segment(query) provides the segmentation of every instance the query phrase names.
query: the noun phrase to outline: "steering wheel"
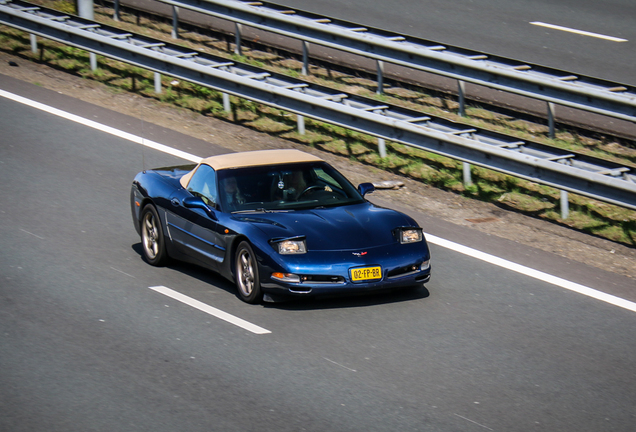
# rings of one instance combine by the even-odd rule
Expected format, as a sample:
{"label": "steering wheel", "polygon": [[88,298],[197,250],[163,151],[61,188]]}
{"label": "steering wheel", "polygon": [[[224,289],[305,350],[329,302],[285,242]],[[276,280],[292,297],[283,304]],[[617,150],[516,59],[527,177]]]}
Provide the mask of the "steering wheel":
{"label": "steering wheel", "polygon": [[317,189],[324,190],[324,186],[314,185],[308,187],[304,190],[298,195],[297,200],[298,200],[305,194],[312,190]]}

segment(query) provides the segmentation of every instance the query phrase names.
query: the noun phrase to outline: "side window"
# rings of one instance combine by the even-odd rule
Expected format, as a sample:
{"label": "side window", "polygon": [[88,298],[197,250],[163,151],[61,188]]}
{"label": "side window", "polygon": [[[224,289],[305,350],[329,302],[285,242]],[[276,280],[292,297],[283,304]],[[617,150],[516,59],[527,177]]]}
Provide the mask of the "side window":
{"label": "side window", "polygon": [[206,204],[212,207],[216,207],[217,200],[216,177],[216,172],[210,166],[202,164],[193,175],[188,185],[187,190],[194,195],[202,198]]}

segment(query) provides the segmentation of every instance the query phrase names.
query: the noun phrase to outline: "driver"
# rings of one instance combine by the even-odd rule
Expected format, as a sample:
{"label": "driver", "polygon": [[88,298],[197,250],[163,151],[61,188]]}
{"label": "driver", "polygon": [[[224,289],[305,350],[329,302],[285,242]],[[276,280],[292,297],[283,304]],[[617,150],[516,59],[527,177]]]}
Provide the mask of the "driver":
{"label": "driver", "polygon": [[240,191],[237,184],[237,181],[235,177],[228,177],[223,180],[223,189],[225,197],[225,201],[227,204],[230,210],[236,210],[239,204],[244,204],[245,200]]}
{"label": "driver", "polygon": [[297,200],[300,196],[307,188],[307,184],[302,171],[298,170],[299,171],[293,171],[290,178],[289,182],[288,193],[290,193],[293,198]]}

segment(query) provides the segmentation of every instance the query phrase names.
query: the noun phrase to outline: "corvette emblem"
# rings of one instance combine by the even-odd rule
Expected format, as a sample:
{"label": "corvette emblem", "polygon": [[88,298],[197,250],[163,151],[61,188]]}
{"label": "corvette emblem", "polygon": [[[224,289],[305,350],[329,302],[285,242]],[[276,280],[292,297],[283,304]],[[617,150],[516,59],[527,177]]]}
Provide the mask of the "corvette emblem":
{"label": "corvette emblem", "polygon": [[366,250],[365,252],[359,252],[361,253],[353,252],[353,255],[358,256],[358,257],[363,256],[367,254]]}

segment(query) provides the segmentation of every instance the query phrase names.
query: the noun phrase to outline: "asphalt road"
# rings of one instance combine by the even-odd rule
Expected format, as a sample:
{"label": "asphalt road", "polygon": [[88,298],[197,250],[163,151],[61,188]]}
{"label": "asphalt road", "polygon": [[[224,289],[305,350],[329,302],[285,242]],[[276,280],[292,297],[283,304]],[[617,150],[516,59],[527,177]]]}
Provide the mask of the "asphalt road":
{"label": "asphalt road", "polygon": [[[238,301],[231,283],[195,267],[177,264],[162,268],[151,267],[141,259],[139,240],[132,225],[128,199],[130,181],[141,168],[181,163],[181,159],[127,141],[0,97],[0,303],[0,430],[13,431],[361,431],[415,430],[430,431],[631,431],[635,423],[636,355],[635,313],[504,269],[433,244],[433,280],[419,291],[357,298],[251,306]],[[187,151],[211,154],[227,150],[32,86],[1,79],[0,87]],[[562,264],[560,271],[615,293],[633,291],[633,281],[533,251],[455,228],[455,235],[509,257],[521,256],[541,270]],[[149,289],[160,284],[271,331],[257,335]],[[430,234],[441,235],[449,225],[416,214]]]}

